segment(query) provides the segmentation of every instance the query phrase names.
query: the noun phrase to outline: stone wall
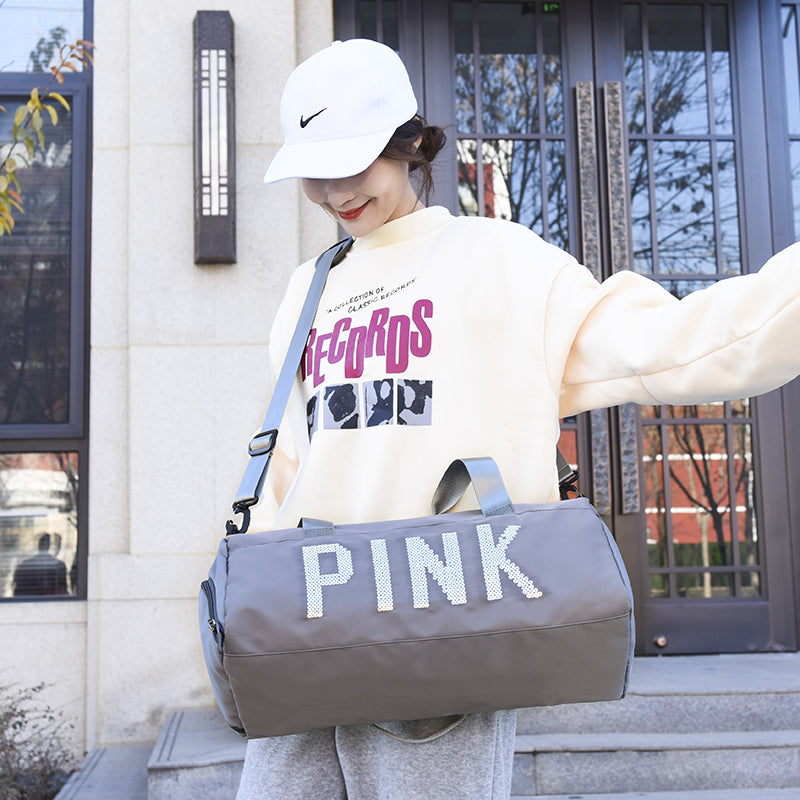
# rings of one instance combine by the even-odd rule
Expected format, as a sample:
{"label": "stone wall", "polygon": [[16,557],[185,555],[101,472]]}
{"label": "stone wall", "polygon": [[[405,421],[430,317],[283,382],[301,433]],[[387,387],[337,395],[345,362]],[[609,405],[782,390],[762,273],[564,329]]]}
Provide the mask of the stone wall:
{"label": "stone wall", "polygon": [[296,63],[329,43],[333,35],[331,0],[230,0],[204,3],[202,10],[229,10],[235,23],[237,264],[196,266],[193,253],[193,22],[198,6],[185,0],[116,0],[112,4],[96,0],[92,204],[90,418],[88,601],[5,604],[2,609],[3,661],[16,681],[50,683],[47,700],[74,720],[76,750],[121,742],[152,742],[168,710],[213,704],[197,635],[197,593],[217,546],[245,462],[248,437],[260,424],[271,391],[266,366],[267,333],[292,268],[336,239],[335,225],[303,197],[296,182],[266,187],[262,173],[280,143],[279,103],[283,82]]}

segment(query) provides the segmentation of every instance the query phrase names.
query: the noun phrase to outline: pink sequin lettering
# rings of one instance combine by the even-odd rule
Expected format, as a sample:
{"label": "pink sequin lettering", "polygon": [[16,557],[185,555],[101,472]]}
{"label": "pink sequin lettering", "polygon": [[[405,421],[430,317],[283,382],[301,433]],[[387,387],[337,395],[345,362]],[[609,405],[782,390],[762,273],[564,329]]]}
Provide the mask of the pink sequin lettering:
{"label": "pink sequin lettering", "polygon": [[379,357],[385,359],[385,373],[390,374],[402,374],[409,368],[410,357],[423,358],[430,354],[432,346],[432,332],[428,320],[433,319],[433,302],[427,298],[415,301],[410,315],[401,314],[391,315],[390,309],[385,307],[373,310],[368,325],[353,327],[351,316],[340,318],[334,323],[330,333],[320,333],[316,327],[311,330],[301,365],[301,376],[304,381],[311,375],[315,387],[326,381],[325,366],[343,362],[344,376],[348,379],[360,378],[364,373],[366,360]]}
{"label": "pink sequin lettering", "polygon": [[345,377],[350,379],[354,378],[358,378],[363,374],[364,368],[364,358],[365,344],[367,333],[367,329],[362,326],[352,328],[348,339],[345,358]]}

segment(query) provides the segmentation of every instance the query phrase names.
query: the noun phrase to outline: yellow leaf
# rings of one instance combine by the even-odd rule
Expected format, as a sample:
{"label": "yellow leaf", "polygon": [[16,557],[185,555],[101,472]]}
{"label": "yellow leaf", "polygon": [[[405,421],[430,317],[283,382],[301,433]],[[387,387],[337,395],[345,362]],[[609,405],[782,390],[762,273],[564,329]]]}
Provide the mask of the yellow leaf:
{"label": "yellow leaf", "polygon": [[29,112],[27,105],[20,105],[16,110],[14,117],[14,121],[15,125],[21,125],[24,119],[25,119]]}
{"label": "yellow leaf", "polygon": [[4,175],[0,175],[0,193],[6,192],[8,188],[9,182],[7,178]]}
{"label": "yellow leaf", "polygon": [[43,122],[40,111],[37,109],[32,112],[32,120],[31,125],[35,131],[40,131],[42,127]]}
{"label": "yellow leaf", "polygon": [[45,144],[45,139],[43,134],[41,130],[39,128],[37,131],[39,142],[41,148],[44,148]]}
{"label": "yellow leaf", "polygon": [[22,205],[22,198],[18,192],[10,188],[8,191],[9,196],[18,203]]}
{"label": "yellow leaf", "polygon": [[9,156],[6,160],[5,165],[6,171],[10,173],[14,172],[16,169],[16,163],[13,157]]}
{"label": "yellow leaf", "polygon": [[70,110],[70,106],[67,100],[60,94],[56,92],[51,92],[48,96],[54,99],[61,103],[68,112]]}
{"label": "yellow leaf", "polygon": [[43,108],[44,107],[48,112],[50,116],[52,124],[55,126],[58,122],[58,116],[56,111],[53,106],[48,104],[44,104]]}

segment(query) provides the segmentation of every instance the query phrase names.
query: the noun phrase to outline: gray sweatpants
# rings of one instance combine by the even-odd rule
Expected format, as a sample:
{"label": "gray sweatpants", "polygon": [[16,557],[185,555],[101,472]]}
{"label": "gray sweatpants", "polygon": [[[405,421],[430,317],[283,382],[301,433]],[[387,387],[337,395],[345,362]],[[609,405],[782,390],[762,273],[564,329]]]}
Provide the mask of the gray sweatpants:
{"label": "gray sweatpants", "polygon": [[[462,723],[439,738],[422,744],[401,742],[367,725],[326,728],[302,734],[249,741],[237,800],[456,800],[509,800],[516,721],[516,711],[467,715]],[[447,723],[447,719],[392,724],[385,727],[398,734],[420,738],[433,734]]]}

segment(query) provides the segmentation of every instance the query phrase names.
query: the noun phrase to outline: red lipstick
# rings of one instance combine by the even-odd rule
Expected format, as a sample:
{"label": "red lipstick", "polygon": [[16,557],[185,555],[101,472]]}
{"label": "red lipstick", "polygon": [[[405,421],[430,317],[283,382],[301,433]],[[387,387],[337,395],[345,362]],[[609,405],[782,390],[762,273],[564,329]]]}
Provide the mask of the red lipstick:
{"label": "red lipstick", "polygon": [[364,210],[369,201],[367,201],[361,206],[355,209],[348,211],[339,211],[337,212],[341,219],[350,221],[358,218]]}

